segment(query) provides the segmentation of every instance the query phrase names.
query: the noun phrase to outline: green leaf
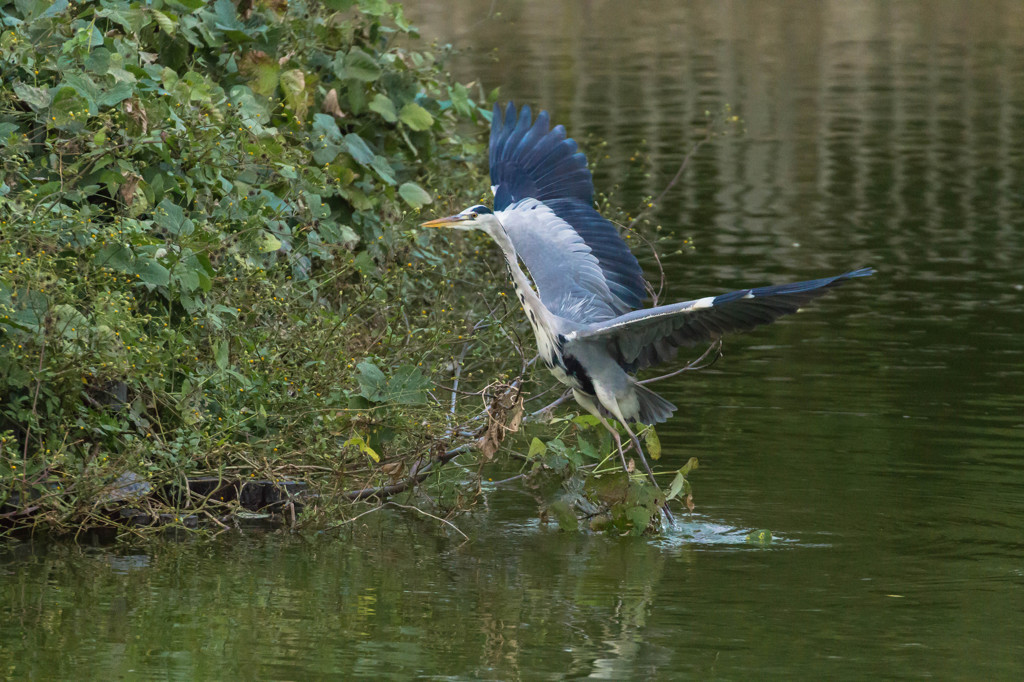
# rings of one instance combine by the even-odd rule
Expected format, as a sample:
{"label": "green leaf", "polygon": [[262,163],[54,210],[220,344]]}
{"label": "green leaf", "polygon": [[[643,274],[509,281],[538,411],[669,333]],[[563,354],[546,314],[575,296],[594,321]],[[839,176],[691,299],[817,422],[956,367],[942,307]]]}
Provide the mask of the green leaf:
{"label": "green leaf", "polygon": [[171,234],[177,236],[187,236],[193,233],[194,229],[194,225],[191,220],[186,217],[182,208],[172,202],[168,199],[164,199],[157,206],[154,212],[154,220],[157,225],[165,229]]}
{"label": "green leaf", "polygon": [[474,106],[470,98],[470,94],[468,88],[460,82],[449,87],[449,94],[453,107],[459,115],[468,118],[472,116]]}
{"label": "green leaf", "polygon": [[368,107],[371,111],[378,113],[387,123],[394,123],[398,120],[396,110],[391,99],[384,95],[377,93],[371,101]]}
{"label": "green leaf", "polygon": [[344,447],[357,446],[361,453],[365,454],[371,458],[375,463],[380,461],[380,458],[376,451],[370,446],[362,436],[356,435],[346,441],[343,445]]}
{"label": "green leaf", "polygon": [[183,263],[179,263],[175,269],[174,278],[184,289],[190,293],[194,292],[200,285],[200,275],[199,271],[186,267]]}
{"label": "green leaf", "polygon": [[527,454],[528,458],[532,458],[546,454],[547,450],[547,445],[538,438],[534,437],[531,442],[530,448]]}
{"label": "green leaf", "polygon": [[399,115],[399,119],[412,130],[421,131],[429,129],[433,123],[433,117],[427,110],[414,102],[410,102],[403,107]]}
{"label": "green leaf", "polygon": [[308,109],[307,95],[305,89],[305,74],[299,69],[294,69],[283,72],[280,76],[280,85],[285,95],[285,99],[297,119],[304,119]]}
{"label": "green leaf", "polygon": [[391,4],[386,0],[358,0],[359,7],[366,14],[377,16],[384,16],[391,12]]}
{"label": "green leaf", "polygon": [[387,380],[382,371],[374,364],[367,360],[357,364],[358,373],[356,379],[360,386],[360,392],[364,397],[373,402],[382,402],[385,398]]}
{"label": "green leaf", "polygon": [[259,247],[260,252],[273,252],[282,248],[282,242],[276,236],[269,232],[264,231],[262,235],[262,242]]}
{"label": "green leaf", "polygon": [[[96,12],[96,16],[106,18],[120,25],[130,34],[136,34],[153,20],[151,16],[140,8],[134,7],[128,8],[127,3],[105,3],[106,7]],[[93,25],[94,30],[98,36],[98,44],[103,44],[103,38]]]}
{"label": "green leaf", "polygon": [[121,244],[109,244],[100,249],[94,260],[96,265],[123,271],[127,270],[131,264],[132,254],[131,250]]}
{"label": "green leaf", "polygon": [[583,455],[591,459],[598,460],[602,459],[601,451],[594,445],[587,440],[581,437],[577,437],[577,444],[580,451]]}
{"label": "green leaf", "polygon": [[38,198],[46,197],[60,189],[61,185],[60,181],[52,181],[33,187],[33,193]]}
{"label": "green leaf", "polygon": [[51,94],[45,89],[17,82],[13,86],[14,91],[18,98],[27,104],[34,110],[38,112],[46,109],[51,104]]}
{"label": "green leaf", "polygon": [[111,64],[111,52],[106,48],[101,46],[91,51],[84,62],[86,69],[95,75],[100,76],[107,74]]}
{"label": "green leaf", "polygon": [[318,148],[314,151],[313,158],[315,163],[319,166],[323,166],[329,164],[337,157],[338,153],[342,150],[341,146],[334,144],[328,143]]}
{"label": "green leaf", "polygon": [[120,82],[99,96],[98,104],[102,107],[111,107],[131,97],[134,90],[133,84],[126,82]]}
{"label": "green leaf", "polygon": [[196,259],[205,272],[209,277],[213,277],[216,273],[216,272],[208,256],[204,253],[194,253]]}
{"label": "green leaf", "polygon": [[324,219],[328,217],[330,213],[330,209],[325,204],[322,199],[321,195],[303,191],[302,195],[311,214],[316,219]]}
{"label": "green leaf", "polygon": [[375,155],[364,140],[358,134],[350,133],[344,136],[345,144],[349,153],[355,161],[361,165],[368,166],[373,162]]}
{"label": "green leaf", "polygon": [[655,426],[649,426],[645,433],[645,441],[648,451],[648,453],[653,460],[658,460],[661,458],[662,450],[660,439],[654,427]]}
{"label": "green leaf", "polygon": [[168,286],[170,279],[170,274],[169,270],[157,261],[147,256],[144,257],[140,256],[132,266],[131,271],[139,276],[140,280],[145,283],[152,286]]}
{"label": "green leaf", "polygon": [[38,18],[42,19],[54,17],[64,12],[68,8],[69,4],[68,0],[57,0],[49,5],[48,9],[41,13]]}
{"label": "green leaf", "polygon": [[339,225],[333,222],[326,221],[321,223],[319,231],[324,243],[339,244],[348,249],[353,249],[360,240],[358,235],[349,225]]}
{"label": "green leaf", "polygon": [[90,100],[80,95],[74,87],[64,86],[59,88],[54,95],[50,107],[51,119],[56,126],[62,130],[77,131],[83,129],[89,113],[93,108],[90,104]]}
{"label": "green leaf", "polygon": [[547,512],[555,519],[559,526],[560,530],[568,532],[574,532],[578,531],[578,519],[569,502],[564,499],[557,499],[547,506]]}
{"label": "green leaf", "polygon": [[639,535],[643,533],[650,524],[653,514],[650,508],[642,506],[634,506],[627,509],[625,515],[627,519],[632,525],[631,533],[635,535]]}
{"label": "green leaf", "polygon": [[334,117],[330,115],[322,113],[315,113],[313,116],[313,133],[318,137],[323,136],[325,140],[332,141],[341,141],[342,137],[336,121]]}
{"label": "green leaf", "polygon": [[74,306],[67,304],[59,304],[54,306],[52,310],[54,317],[56,331],[64,338],[73,339],[82,338],[88,335],[89,325],[88,319],[79,311]]}
{"label": "green leaf", "polygon": [[375,155],[371,166],[384,181],[390,185],[395,185],[397,181],[394,177],[392,168],[388,162],[383,156]]}
{"label": "green leaf", "polygon": [[428,192],[421,188],[418,184],[411,182],[406,182],[401,185],[398,191],[403,200],[413,208],[417,209],[432,202],[432,198]]}
{"label": "green leaf", "polygon": [[667,500],[675,499],[682,491],[685,483],[685,479],[682,473],[678,472],[677,473],[669,487],[666,497]]}
{"label": "green leaf", "polygon": [[353,47],[344,58],[342,69],[338,74],[339,78],[368,82],[376,81],[382,74],[381,67],[373,57],[357,47]]}
{"label": "green leaf", "polygon": [[193,12],[206,5],[205,0],[171,0],[171,4],[178,5],[188,10]]}
{"label": "green leaf", "polygon": [[600,421],[596,416],[588,414],[577,415],[571,421],[582,429],[587,429],[595,426],[600,425]]}
{"label": "green leaf", "polygon": [[699,460],[695,457],[691,457],[683,467],[679,471],[680,474],[684,476],[688,475],[690,472],[697,469],[699,465]]}
{"label": "green leaf", "polygon": [[364,250],[359,253],[354,260],[354,265],[357,271],[364,277],[375,277],[378,273],[376,263],[368,252]]}
{"label": "green leaf", "polygon": [[213,342],[214,357],[217,367],[221,370],[226,370],[229,364],[229,343],[226,341],[219,340]]}
{"label": "green leaf", "polygon": [[173,36],[177,28],[177,18],[169,14],[153,8],[152,12],[157,23],[162,31],[168,35]]}
{"label": "green leaf", "polygon": [[217,26],[223,30],[230,30],[243,31],[245,27],[238,19],[235,5],[229,0],[216,0],[213,6]]}
{"label": "green leaf", "polygon": [[387,399],[401,404],[421,404],[426,402],[426,390],[431,384],[431,380],[425,376],[419,368],[411,365],[404,365],[396,369],[388,383],[387,390]]}
{"label": "green leaf", "polygon": [[282,79],[281,68],[277,61],[264,53],[248,52],[238,63],[239,72],[251,80],[247,83],[254,92],[266,96],[272,95]]}

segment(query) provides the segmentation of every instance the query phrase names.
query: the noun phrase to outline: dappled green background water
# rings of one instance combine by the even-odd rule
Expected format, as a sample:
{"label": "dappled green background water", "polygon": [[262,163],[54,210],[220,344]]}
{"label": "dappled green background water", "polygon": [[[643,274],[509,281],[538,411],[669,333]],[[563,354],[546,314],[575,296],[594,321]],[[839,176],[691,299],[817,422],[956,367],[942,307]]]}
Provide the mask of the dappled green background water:
{"label": "dappled green background water", "polygon": [[[697,512],[667,536],[653,540],[574,536],[536,525],[533,498],[513,489],[491,495],[488,513],[458,522],[470,543],[427,520],[384,510],[355,534],[304,539],[273,534],[134,550],[20,546],[0,557],[0,673],[8,675],[303,678],[318,676],[497,678],[628,677],[861,677],[1020,678],[1024,672],[1024,32],[1024,6],[1017,2],[516,2],[466,3],[410,2],[406,11],[426,36],[467,48],[452,66],[457,76],[552,112],[599,162],[596,185],[628,212],[664,187],[712,113],[729,103],[743,127],[701,150],[688,173],[653,216],[666,236],[667,300],[698,297],[749,285],[805,279],[871,264],[879,275],[846,286],[800,315],[728,343],[716,368],[660,387],[681,409],[660,432],[670,467],[698,455]],[[747,532],[769,528],[778,540],[766,549],[744,543]]]}

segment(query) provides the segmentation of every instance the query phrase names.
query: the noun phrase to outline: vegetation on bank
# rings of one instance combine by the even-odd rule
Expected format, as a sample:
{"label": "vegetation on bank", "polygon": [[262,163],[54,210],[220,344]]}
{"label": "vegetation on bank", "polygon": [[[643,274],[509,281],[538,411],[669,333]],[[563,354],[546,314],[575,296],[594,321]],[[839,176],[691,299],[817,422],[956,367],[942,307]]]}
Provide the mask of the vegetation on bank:
{"label": "vegetation on bank", "polygon": [[[445,76],[442,50],[421,48],[399,5],[380,0],[333,0],[328,2],[157,0],[151,3],[20,0],[0,4],[0,528],[66,529],[127,523],[117,512],[131,505],[139,518],[180,524],[183,512],[217,526],[239,505],[216,484],[199,493],[188,481],[305,481],[319,495],[305,499],[307,523],[350,517],[346,503],[401,493],[442,512],[471,505],[480,492],[480,471],[523,418],[524,353],[517,312],[502,296],[504,274],[485,242],[419,230],[421,208],[440,213],[478,198],[485,187],[484,94]],[[540,503],[570,527],[585,492],[578,468],[608,460],[610,441],[582,417],[519,440],[527,468],[554,472]],[[657,494],[622,476],[605,479],[602,523],[640,533],[657,515]],[[460,466],[442,466],[458,454]]]}

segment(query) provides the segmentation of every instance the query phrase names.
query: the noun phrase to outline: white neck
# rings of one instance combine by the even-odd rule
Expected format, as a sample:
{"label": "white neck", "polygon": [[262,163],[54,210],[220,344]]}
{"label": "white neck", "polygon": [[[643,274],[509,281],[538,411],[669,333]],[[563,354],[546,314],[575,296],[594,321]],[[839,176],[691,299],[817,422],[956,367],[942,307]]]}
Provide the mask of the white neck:
{"label": "white neck", "polygon": [[551,329],[552,315],[542,303],[529,278],[520,266],[518,256],[514,247],[503,227],[495,219],[494,224],[488,223],[485,230],[499,246],[502,250],[508,271],[522,305],[527,314],[539,342],[542,334],[540,329]]}

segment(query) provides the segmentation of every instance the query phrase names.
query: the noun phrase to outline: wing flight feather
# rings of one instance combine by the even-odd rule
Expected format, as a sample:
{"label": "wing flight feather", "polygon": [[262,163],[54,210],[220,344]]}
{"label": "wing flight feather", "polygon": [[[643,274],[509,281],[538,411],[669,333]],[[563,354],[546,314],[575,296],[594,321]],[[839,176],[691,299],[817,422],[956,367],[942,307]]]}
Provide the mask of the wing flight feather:
{"label": "wing flight feather", "polygon": [[578,340],[603,342],[623,369],[632,372],[672,359],[680,346],[691,346],[717,338],[726,333],[748,331],[758,326],[770,323],[784,315],[796,312],[802,306],[825,293],[831,288],[850,279],[874,274],[872,269],[864,268],[837,276],[795,283],[740,290],[712,297],[630,312],[608,321],[596,329],[578,333]]}
{"label": "wing flight feather", "polygon": [[[606,298],[613,316],[638,307],[646,294],[642,269],[613,224],[601,216],[593,207],[593,184],[585,157],[561,125],[551,128],[548,112],[543,111],[533,120],[530,108],[525,105],[519,112],[510,102],[504,111],[496,104],[492,120],[489,154],[491,180],[495,194],[494,211],[507,213],[525,199],[535,199],[545,204],[560,220],[574,231],[588,248],[603,277],[604,285],[585,292],[589,297]],[[539,236],[528,230],[520,230],[518,236],[509,234],[518,252],[528,251],[531,247],[522,240]],[[593,322],[597,319],[586,319],[577,321]]]}

